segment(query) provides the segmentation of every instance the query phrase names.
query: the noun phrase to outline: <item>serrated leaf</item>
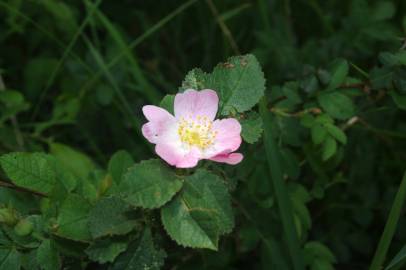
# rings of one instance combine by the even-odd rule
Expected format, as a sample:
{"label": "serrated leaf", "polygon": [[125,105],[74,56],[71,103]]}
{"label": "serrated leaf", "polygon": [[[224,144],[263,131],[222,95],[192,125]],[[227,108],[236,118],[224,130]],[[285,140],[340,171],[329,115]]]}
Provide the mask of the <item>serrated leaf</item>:
{"label": "serrated leaf", "polygon": [[166,231],[178,244],[189,247],[198,248],[205,248],[217,250],[219,236],[230,232],[234,225],[234,219],[227,188],[220,178],[205,170],[201,169],[185,179],[185,185],[181,192],[167,205],[161,209],[161,217]]}
{"label": "serrated leaf", "polygon": [[91,234],[93,238],[97,238],[105,236],[120,235],[126,234],[132,230],[136,225],[137,223],[135,219],[134,209],[131,208],[128,203],[119,198],[113,197],[104,198],[97,202],[95,206],[91,210],[89,214],[89,229]]}
{"label": "serrated leaf", "polygon": [[117,152],[111,157],[111,158],[108,165],[108,170],[112,178],[116,184],[119,184],[121,181],[128,168],[134,164],[134,161],[132,157],[127,151],[122,150]]}
{"label": "serrated leaf", "polygon": [[347,140],[346,134],[339,128],[336,126],[332,124],[326,124],[325,127],[330,135],[334,137],[337,140],[343,144],[346,144]]}
{"label": "serrated leaf", "polygon": [[262,118],[255,112],[251,112],[253,113],[248,114],[248,116],[240,121],[240,122],[242,129],[241,135],[246,142],[251,144],[256,142],[261,137],[263,129],[262,126]]}
{"label": "serrated leaf", "polygon": [[211,73],[206,73],[199,69],[193,69],[187,74],[182,84],[181,91],[190,88],[199,90],[209,88],[218,92],[220,99],[220,107],[219,111],[221,115],[227,115],[232,112],[236,111],[241,113],[250,109],[256,104],[263,95],[265,90],[265,79],[259,63],[254,55],[248,54],[247,55],[231,57],[227,61],[216,66]]}
{"label": "serrated leaf", "polygon": [[325,110],[331,117],[338,119],[343,120],[347,119],[351,117],[355,114],[355,108],[353,102],[350,98],[343,94],[338,92],[329,92],[327,93],[323,93],[318,96],[318,101],[324,111]]}
{"label": "serrated leaf", "polygon": [[132,243],[129,247],[127,251],[119,256],[114,263],[111,268],[111,270],[143,270],[147,269],[152,270],[159,270],[163,266],[166,255],[165,251],[161,249],[157,249],[154,245],[153,239],[149,228],[146,228],[143,233],[139,240]]}
{"label": "serrated leaf", "polygon": [[314,144],[319,144],[323,142],[326,137],[327,133],[326,129],[321,125],[317,124],[311,127],[311,137]]}
{"label": "serrated leaf", "polygon": [[169,168],[160,161],[158,160],[147,160],[135,165],[131,167],[125,175],[119,187],[119,191],[123,198],[132,205],[150,209],[160,207],[170,200],[182,187],[182,182],[178,176]]}
{"label": "serrated leaf", "polygon": [[37,191],[47,193],[51,191],[56,181],[56,175],[55,168],[52,163],[52,157],[42,153],[29,153],[15,152],[13,153],[6,154],[0,157],[0,164],[4,171],[14,184],[23,187]]}
{"label": "serrated leaf", "polygon": [[109,262],[113,262],[117,256],[126,250],[128,245],[124,239],[118,240],[120,239],[102,239],[92,243],[85,251],[91,260],[98,262],[102,264]]}
{"label": "serrated leaf", "polygon": [[82,241],[86,241],[90,239],[90,234],[88,226],[88,220],[89,214],[91,207],[90,203],[82,197],[78,195],[74,194],[69,194],[63,203],[59,210],[59,214],[57,220],[58,228],[56,232],[59,236],[74,240]]}
{"label": "serrated leaf", "polygon": [[182,83],[182,86],[180,90],[184,90],[191,89],[200,90],[206,88],[207,83],[209,74],[205,73],[204,71],[199,68],[195,68],[188,72],[184,79]]}
{"label": "serrated leaf", "polygon": [[[166,95],[161,101],[159,107],[161,107],[167,110],[169,113],[174,114],[174,103],[175,95]],[[192,89],[196,89],[198,88],[194,88]]]}
{"label": "serrated leaf", "polygon": [[329,136],[328,136],[324,142],[323,144],[322,151],[322,159],[325,161],[332,157],[335,153],[337,149],[337,145],[336,141],[333,137]]}
{"label": "serrated leaf", "polygon": [[78,177],[85,179],[94,168],[95,170],[95,166],[92,160],[88,156],[81,152],[70,147],[70,146],[58,143],[50,143],[50,153],[68,170],[73,174]]}
{"label": "serrated leaf", "polygon": [[48,270],[57,270],[61,269],[61,261],[56,248],[53,243],[52,240],[46,239],[41,244],[37,250],[37,261],[41,268],[41,269]]}
{"label": "serrated leaf", "polygon": [[21,264],[21,260],[20,255],[16,249],[14,248],[0,248],[0,270],[20,270]]}
{"label": "serrated leaf", "polygon": [[220,115],[226,115],[235,110],[238,112],[243,112],[250,109],[259,102],[260,98],[264,95],[265,87],[265,79],[260,65],[254,55],[246,54],[248,55],[231,57],[227,61],[216,66],[210,75],[207,84],[207,88],[215,90],[219,93],[220,99]]}
{"label": "serrated leaf", "polygon": [[328,90],[332,90],[335,89],[341,85],[345,80],[348,74],[349,70],[348,62],[345,60],[340,60],[335,63],[334,64],[333,70],[331,73],[331,78],[327,88]]}

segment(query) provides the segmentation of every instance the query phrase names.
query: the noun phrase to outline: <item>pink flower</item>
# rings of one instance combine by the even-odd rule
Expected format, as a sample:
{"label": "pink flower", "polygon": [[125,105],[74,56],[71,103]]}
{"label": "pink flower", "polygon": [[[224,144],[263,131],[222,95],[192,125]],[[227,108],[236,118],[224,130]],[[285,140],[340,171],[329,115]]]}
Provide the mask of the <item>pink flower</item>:
{"label": "pink flower", "polygon": [[235,118],[220,119],[215,120],[218,108],[218,97],[215,91],[209,89],[198,91],[191,89],[187,89],[184,93],[176,94],[174,104],[174,116],[165,110],[157,106],[147,105],[142,108],[143,112],[148,121],[142,128],[142,132],[145,138],[150,142],[155,144],[155,150],[158,155],[168,163],[179,168],[188,168],[195,167],[200,159],[207,159],[234,165],[238,163],[243,159],[242,153],[232,153],[239,148],[241,141],[241,125]]}

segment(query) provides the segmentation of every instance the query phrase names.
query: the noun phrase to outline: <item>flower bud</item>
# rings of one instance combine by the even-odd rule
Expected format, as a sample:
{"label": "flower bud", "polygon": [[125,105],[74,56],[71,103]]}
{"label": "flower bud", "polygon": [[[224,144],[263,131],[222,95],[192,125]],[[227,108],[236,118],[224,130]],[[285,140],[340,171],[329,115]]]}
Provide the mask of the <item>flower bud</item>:
{"label": "flower bud", "polygon": [[30,221],[26,219],[22,219],[15,225],[14,229],[15,233],[20,236],[26,236],[32,233],[33,229],[33,223]]}
{"label": "flower bud", "polygon": [[0,210],[0,223],[3,223],[7,225],[12,226],[17,223],[17,218],[16,218],[14,210],[9,208],[3,208],[1,209]]}

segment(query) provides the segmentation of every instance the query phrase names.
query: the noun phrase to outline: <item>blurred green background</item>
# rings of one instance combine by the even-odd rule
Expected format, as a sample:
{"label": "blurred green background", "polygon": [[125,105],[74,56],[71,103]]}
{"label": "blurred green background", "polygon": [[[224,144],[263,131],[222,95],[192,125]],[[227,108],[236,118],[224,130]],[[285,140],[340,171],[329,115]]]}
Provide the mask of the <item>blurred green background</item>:
{"label": "blurred green background", "polygon": [[[303,89],[314,87],[314,74],[320,74],[336,57],[349,60],[352,75],[368,83],[370,71],[380,67],[379,54],[384,51],[395,52],[404,47],[406,28],[406,1],[356,0],[300,0],[250,1],[220,0],[114,1],[0,0],[0,70],[5,89],[16,90],[22,94],[0,100],[3,106],[0,117],[0,153],[19,151],[47,151],[46,143],[51,140],[67,144],[84,152],[104,168],[112,154],[119,149],[127,149],[137,161],[153,157],[152,149],[140,135],[140,126],[145,121],[140,108],[146,104],[158,104],[164,95],[176,93],[186,73],[197,66],[208,72],[218,63],[233,55],[253,53],[261,63],[267,81],[268,97],[285,81],[298,81]],[[391,99],[384,98],[372,104],[366,99],[357,103],[356,112],[372,128],[354,127],[348,131],[348,144],[340,150],[335,159],[327,164],[318,161],[297,121],[291,120],[278,122],[278,140],[286,154],[290,171],[289,186],[292,195],[300,198],[297,226],[302,227],[301,241],[320,241],[333,252],[336,269],[367,269],[380,236],[405,165],[406,156],[405,137],[406,132],[405,113],[395,109]],[[240,181],[234,192],[237,220],[236,230],[222,241],[219,253],[178,248],[175,244],[167,247],[168,257],[165,269],[268,269],[279,258],[282,265],[288,262],[280,232],[281,227],[268,179],[261,141],[260,143],[242,147],[247,159],[237,168],[227,168]],[[403,215],[390,253],[391,257],[402,247],[406,239],[406,219]],[[331,269],[321,264],[311,269]],[[17,124],[20,132],[15,132]]]}

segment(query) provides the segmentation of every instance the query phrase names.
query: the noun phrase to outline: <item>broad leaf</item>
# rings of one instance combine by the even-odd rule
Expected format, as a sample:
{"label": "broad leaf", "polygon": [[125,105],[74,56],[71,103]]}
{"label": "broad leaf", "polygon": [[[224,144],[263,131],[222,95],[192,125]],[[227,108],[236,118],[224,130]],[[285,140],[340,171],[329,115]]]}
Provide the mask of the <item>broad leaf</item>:
{"label": "broad leaf", "polygon": [[127,151],[122,150],[117,152],[111,157],[111,158],[108,165],[108,170],[113,180],[118,185],[121,181],[123,176],[129,167],[134,164],[134,161],[131,156]]}
{"label": "broad leaf", "polygon": [[157,249],[154,245],[153,239],[150,231],[147,227],[139,239],[131,244],[126,252],[122,254],[117,258],[112,267],[111,270],[142,270],[146,269],[155,270],[159,270],[163,266],[166,255],[165,251],[161,249]]}
{"label": "broad leaf", "polygon": [[54,245],[52,241],[48,239],[43,241],[37,250],[37,262],[41,265],[41,269],[48,270],[57,270],[61,269],[61,261],[55,246]]}
{"label": "broad leaf", "polygon": [[82,241],[86,241],[90,239],[90,235],[88,225],[88,218],[91,207],[90,203],[82,197],[78,195],[74,194],[69,194],[63,203],[59,211],[59,215],[57,219],[58,229],[56,233],[60,236],[70,239],[75,240]]}
{"label": "broad leaf", "polygon": [[221,235],[230,232],[234,225],[234,219],[231,207],[229,194],[225,185],[219,177],[206,171],[201,169],[185,179],[185,184],[181,193],[173,200],[161,210],[162,221],[167,232],[178,244],[189,247],[198,248],[205,248],[217,250],[219,237]]}
{"label": "broad leaf", "polygon": [[133,205],[149,209],[160,207],[170,200],[182,187],[182,182],[178,176],[169,168],[160,161],[158,160],[147,160],[135,165],[131,167],[125,175],[119,187],[119,190],[124,199]]}
{"label": "broad leaf", "polygon": [[248,143],[255,143],[261,137],[263,129],[262,127],[263,123],[262,122],[262,118],[255,112],[253,112],[248,114],[246,118],[245,118],[240,121],[242,129],[241,135],[244,140]]}
{"label": "broad leaf", "polygon": [[10,248],[0,247],[0,270],[20,270],[21,264],[21,257],[17,250],[14,248]]}
{"label": "broad leaf", "polygon": [[318,101],[324,111],[325,110],[331,117],[338,119],[343,120],[347,119],[351,117],[355,114],[355,108],[353,102],[350,98],[343,94],[338,92],[329,92],[327,93],[323,93],[318,96]]}
{"label": "broad leaf", "polygon": [[95,206],[91,210],[89,216],[89,226],[90,232],[93,238],[96,238],[106,236],[127,234],[129,232],[135,227],[137,223],[134,216],[135,216],[134,210],[126,202],[121,199],[113,197],[104,198],[97,202]]}
{"label": "broad leaf", "polygon": [[0,162],[1,166],[7,175],[11,180],[16,185],[37,191],[47,193],[51,191],[56,181],[56,175],[54,161],[51,156],[41,153],[28,153],[16,152],[0,156]]}
{"label": "broad leaf", "polygon": [[50,143],[50,151],[63,166],[72,173],[76,176],[85,179],[88,175],[95,167],[93,161],[87,156],[83,153],[76,150],[67,145],[56,143]]}
{"label": "broad leaf", "polygon": [[329,84],[327,89],[330,90],[336,89],[338,87],[342,84],[343,84],[348,74],[349,70],[348,62],[345,60],[340,60],[333,64],[334,65]]}
{"label": "broad leaf", "polygon": [[93,243],[86,249],[86,253],[92,261],[98,262],[102,264],[109,262],[113,262],[117,256],[126,250],[128,245],[126,239],[117,240],[119,239],[101,239]]}

